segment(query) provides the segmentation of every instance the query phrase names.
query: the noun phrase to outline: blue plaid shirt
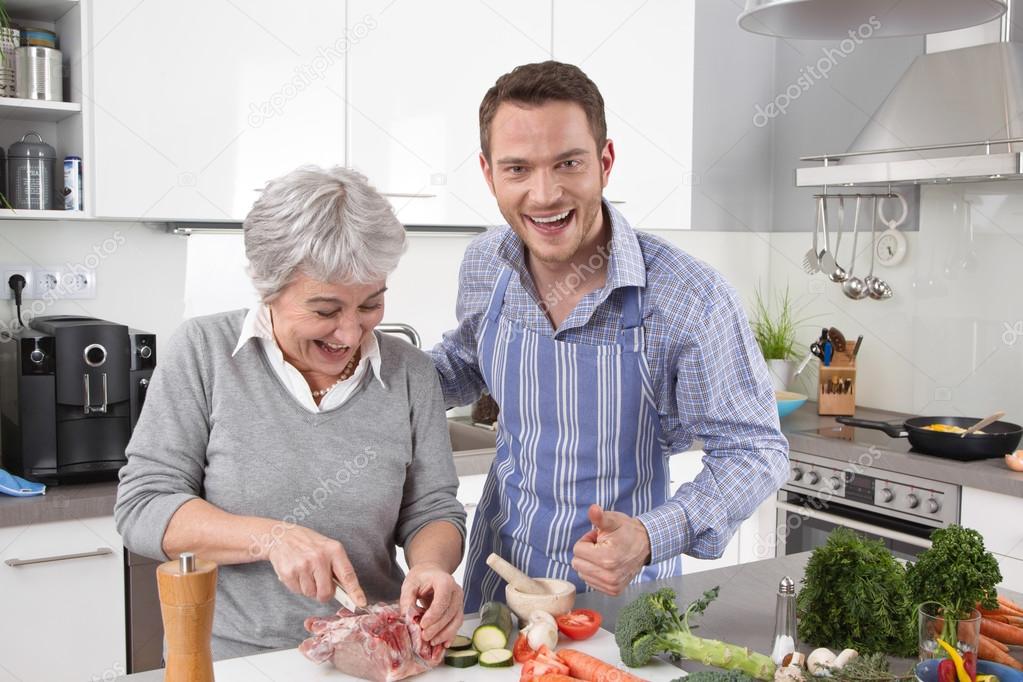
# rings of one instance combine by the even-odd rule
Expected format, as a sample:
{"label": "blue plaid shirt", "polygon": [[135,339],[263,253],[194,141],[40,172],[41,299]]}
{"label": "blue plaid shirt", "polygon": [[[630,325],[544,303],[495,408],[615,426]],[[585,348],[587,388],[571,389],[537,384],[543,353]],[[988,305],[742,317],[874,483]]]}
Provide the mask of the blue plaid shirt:
{"label": "blue plaid shirt", "polygon": [[635,231],[615,208],[605,203],[605,211],[611,216],[612,240],[605,287],[587,294],[555,332],[539,303],[541,299],[525,264],[522,242],[507,225],[478,236],[467,248],[461,267],[457,308],[458,325],[431,351],[448,407],[474,402],[486,387],[477,362],[477,337],[494,284],[505,265],[513,269],[502,314],[537,332],[567,342],[593,345],[614,344],[619,330],[624,287],[642,286],[645,349],[668,455],[690,449],[695,439],[703,440],[704,468],[692,482],[684,483],[666,503],[638,517],[649,533],[653,563],[684,553],[701,558],[719,558],[741,522],[781,486],[788,476],[788,443],[781,431],[769,375],[736,293],[718,272],[658,237]]}

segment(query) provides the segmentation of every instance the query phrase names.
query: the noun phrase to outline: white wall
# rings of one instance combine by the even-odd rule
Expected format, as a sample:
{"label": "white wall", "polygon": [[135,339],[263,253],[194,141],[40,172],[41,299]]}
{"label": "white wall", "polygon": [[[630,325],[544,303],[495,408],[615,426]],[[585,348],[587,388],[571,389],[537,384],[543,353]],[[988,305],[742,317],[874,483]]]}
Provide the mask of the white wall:
{"label": "white wall", "polygon": [[[788,286],[797,294],[805,316],[818,315],[803,331],[802,342],[809,343],[821,326],[836,325],[849,336],[866,336],[858,361],[858,404],[920,414],[957,414],[982,416],[1000,409],[1019,419],[1023,409],[1023,297],[1018,275],[1023,258],[1023,182],[1003,182],[922,188],[920,233],[908,233],[908,256],[898,268],[878,268],[877,274],[890,283],[896,295],[890,301],[850,300],[820,274],[810,279],[798,265],[811,240],[809,234],[775,233],[771,235],[770,276],[774,287]],[[863,247],[856,269],[865,275],[869,252]],[[970,234],[968,212],[973,218],[973,239]]]}
{"label": "white wall", "polygon": [[[124,222],[97,223],[80,221],[52,222],[5,220],[0,225],[0,264],[43,266],[96,266],[97,297],[93,300],[55,301],[48,305],[41,301],[27,301],[23,311],[44,315],[82,315],[105,319],[156,333],[158,338],[165,338],[181,321],[184,311],[186,239],[166,234],[161,225]],[[13,300],[0,301],[0,314],[7,325],[15,316]]]}

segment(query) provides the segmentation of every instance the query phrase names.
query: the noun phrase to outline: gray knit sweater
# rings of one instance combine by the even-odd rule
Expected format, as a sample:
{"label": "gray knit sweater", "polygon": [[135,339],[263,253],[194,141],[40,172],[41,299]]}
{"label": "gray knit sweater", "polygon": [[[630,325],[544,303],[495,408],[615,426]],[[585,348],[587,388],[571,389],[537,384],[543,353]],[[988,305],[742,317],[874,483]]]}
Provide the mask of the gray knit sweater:
{"label": "gray knit sweater", "polygon": [[[331,412],[312,413],[300,407],[272,370],[259,343],[251,339],[233,358],[245,310],[187,320],[164,346],[137,426],[127,448],[128,462],[122,469],[114,515],[125,546],[137,553],[165,561],[161,542],[171,517],[184,502],[199,496],[229,513],[265,517],[304,526],[342,542],[370,601],[398,599],[403,575],[395,560],[395,545],[405,546],[420,528],[433,520],[451,521],[465,537],[465,513],[456,499],[457,481],[436,370],[428,356],[403,341],[380,333],[381,374],[386,390],[369,371],[359,391]],[[305,635],[302,622],[309,615],[329,615],[339,607],[290,593],[278,580],[268,561],[219,567],[212,653],[217,660],[297,645]]]}

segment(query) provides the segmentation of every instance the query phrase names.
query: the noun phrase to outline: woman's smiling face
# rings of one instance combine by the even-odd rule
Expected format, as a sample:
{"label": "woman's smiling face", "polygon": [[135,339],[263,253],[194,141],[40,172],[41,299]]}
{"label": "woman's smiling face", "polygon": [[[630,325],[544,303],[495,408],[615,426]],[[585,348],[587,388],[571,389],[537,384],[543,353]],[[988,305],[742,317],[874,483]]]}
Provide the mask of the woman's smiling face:
{"label": "woman's smiling face", "polygon": [[385,280],[364,284],[329,284],[299,273],[269,305],[271,312],[275,338],[287,361],[310,379],[310,374],[333,381],[341,374],[362,343],[384,317]]}

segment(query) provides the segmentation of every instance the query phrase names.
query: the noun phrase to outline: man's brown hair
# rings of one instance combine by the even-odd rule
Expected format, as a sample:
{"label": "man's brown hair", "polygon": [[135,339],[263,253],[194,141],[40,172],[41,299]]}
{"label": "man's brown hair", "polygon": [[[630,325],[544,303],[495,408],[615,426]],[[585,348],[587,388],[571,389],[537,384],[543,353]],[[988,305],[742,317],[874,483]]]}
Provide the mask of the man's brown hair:
{"label": "man's brown hair", "polygon": [[538,106],[551,101],[567,101],[579,104],[586,114],[599,154],[606,141],[606,123],[603,99],[596,85],[576,66],[551,60],[517,66],[512,71],[501,76],[487,92],[480,105],[479,116],[481,150],[488,162],[490,158],[490,126],[500,104],[508,102],[530,106]]}

